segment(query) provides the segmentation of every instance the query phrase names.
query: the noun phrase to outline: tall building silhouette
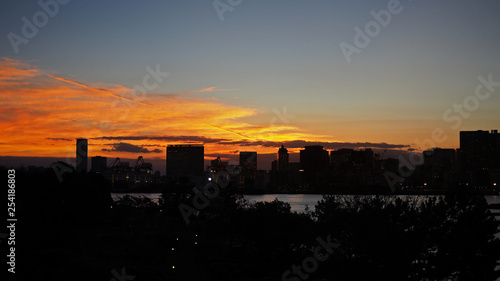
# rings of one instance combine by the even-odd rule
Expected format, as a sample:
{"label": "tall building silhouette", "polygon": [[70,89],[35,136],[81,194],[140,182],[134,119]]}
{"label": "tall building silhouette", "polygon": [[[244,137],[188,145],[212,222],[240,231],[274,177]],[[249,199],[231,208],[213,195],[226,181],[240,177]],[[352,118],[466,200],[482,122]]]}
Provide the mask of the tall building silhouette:
{"label": "tall building silhouette", "polygon": [[186,177],[193,182],[201,182],[204,174],[204,146],[201,144],[195,144],[191,145],[168,145],[166,155],[166,173],[168,177],[177,178]]}
{"label": "tall building silhouette", "polygon": [[428,187],[445,188],[451,187],[454,183],[454,172],[456,165],[456,153],[455,149],[434,148],[434,149],[425,151],[423,152],[424,162],[422,166],[422,172],[425,179],[425,182]]}
{"label": "tall building silhouette", "polygon": [[463,182],[470,183],[474,186],[489,186],[491,181],[498,181],[498,171],[500,168],[500,135],[497,130],[485,131],[479,130],[477,131],[460,131],[460,148],[458,152],[459,166],[459,172],[465,176],[460,180]]}
{"label": "tall building silhouette", "polygon": [[283,145],[279,148],[277,158],[275,175],[274,175],[277,187],[281,190],[285,190],[288,188],[288,184],[289,156],[288,151]]}
{"label": "tall building silhouette", "polygon": [[95,156],[91,158],[91,169],[93,172],[97,172],[101,173],[105,171],[106,171],[107,165],[107,157]]}
{"label": "tall building silhouette", "polygon": [[467,171],[489,168],[499,168],[500,135],[497,130],[487,131],[480,130],[476,131],[460,131],[460,149],[459,153],[461,168]]}
{"label": "tall building silhouette", "polygon": [[353,160],[354,149],[350,149],[344,148],[343,149],[333,150],[330,153],[331,166],[333,170],[340,171],[352,170],[354,165]]}
{"label": "tall building silhouette", "polygon": [[85,172],[87,171],[88,161],[88,143],[87,139],[77,139],[76,148],[76,170],[79,172]]}
{"label": "tall building silhouette", "polygon": [[336,171],[342,171],[342,172],[358,170],[359,171],[369,171],[373,170],[374,166],[374,152],[370,149],[361,150],[357,151],[353,149],[343,148],[345,149],[340,149],[330,152],[330,158],[331,168]]}
{"label": "tall building silhouette", "polygon": [[220,157],[215,158],[217,159],[211,160],[210,170],[213,172],[216,172],[224,170],[226,170],[228,166],[228,162],[226,161],[222,161]]}
{"label": "tall building silhouette", "polygon": [[285,171],[288,169],[289,157],[288,150],[282,145],[280,149],[278,151],[278,165],[277,169],[281,171]]}
{"label": "tall building silhouette", "polygon": [[300,162],[301,168],[306,172],[323,172],[328,170],[329,164],[329,158],[328,151],[324,150],[323,146],[316,145],[312,146],[304,146],[304,150],[300,150]]}
{"label": "tall building silhouette", "polygon": [[316,145],[314,146],[305,146],[305,150],[300,150],[300,167],[304,174],[305,183],[312,184],[320,184],[324,179],[329,168],[329,158],[328,151],[324,150],[322,146]]}

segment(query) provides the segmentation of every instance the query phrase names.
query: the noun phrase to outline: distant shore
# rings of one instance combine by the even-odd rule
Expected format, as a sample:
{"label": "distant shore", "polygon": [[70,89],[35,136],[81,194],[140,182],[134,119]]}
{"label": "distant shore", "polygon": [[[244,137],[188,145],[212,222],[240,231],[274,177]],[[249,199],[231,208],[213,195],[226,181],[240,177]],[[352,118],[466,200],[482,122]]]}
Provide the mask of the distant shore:
{"label": "distant shore", "polygon": [[[263,189],[236,189],[233,193],[239,193],[245,195],[255,195],[278,194],[320,194],[343,195],[445,195],[447,191],[446,189],[408,189],[392,193],[368,192],[353,192],[353,189],[346,192],[322,192],[301,190],[299,191],[284,191],[274,190],[266,191]],[[136,189],[118,190],[112,190],[111,193],[162,193],[165,189],[137,188]],[[479,194],[486,195],[500,195],[500,189],[476,189],[475,191]]]}

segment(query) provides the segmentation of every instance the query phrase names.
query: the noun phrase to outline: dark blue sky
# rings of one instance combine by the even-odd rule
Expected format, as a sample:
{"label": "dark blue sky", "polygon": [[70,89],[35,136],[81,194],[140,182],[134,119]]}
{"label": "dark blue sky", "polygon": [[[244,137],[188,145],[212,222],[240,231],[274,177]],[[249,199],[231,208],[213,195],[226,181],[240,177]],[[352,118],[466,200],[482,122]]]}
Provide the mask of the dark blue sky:
{"label": "dark blue sky", "polygon": [[[255,113],[237,117],[240,121],[257,126],[268,125],[275,117],[272,110],[285,108],[296,117],[279,140],[307,139],[314,140],[384,142],[416,146],[414,140],[428,137],[434,128],[442,127],[450,137],[441,146],[454,147],[458,145],[457,130],[493,129],[499,126],[500,89],[496,92],[456,128],[443,119],[443,113],[473,94],[478,84],[478,77],[492,75],[494,81],[500,81],[500,1],[443,0],[438,1],[408,0],[397,2],[384,0],[342,1],[291,1],[245,0],[223,13],[222,21],[212,1],[185,0],[181,1],[72,1],[59,6],[59,11],[25,44],[19,44],[16,54],[8,36],[10,32],[22,37],[23,16],[32,22],[35,14],[43,9],[34,1],[2,1],[0,7],[0,56],[27,62],[54,75],[89,85],[100,86],[118,85],[129,88],[142,83],[146,67],[157,65],[170,76],[150,93],[216,101],[221,104],[246,108]],[[347,59],[340,46],[343,42],[355,47],[356,26],[362,30],[374,20],[371,11],[387,10],[392,4],[400,12],[392,14],[389,22],[378,30],[368,43]],[[209,92],[195,91],[209,87],[217,89]]]}

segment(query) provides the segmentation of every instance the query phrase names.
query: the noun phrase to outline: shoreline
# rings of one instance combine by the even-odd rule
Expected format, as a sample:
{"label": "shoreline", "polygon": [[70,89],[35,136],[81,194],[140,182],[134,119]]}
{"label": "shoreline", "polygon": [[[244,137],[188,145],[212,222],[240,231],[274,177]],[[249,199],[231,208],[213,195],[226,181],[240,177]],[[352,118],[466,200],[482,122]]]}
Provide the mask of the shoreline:
{"label": "shoreline", "polygon": [[[243,191],[234,190],[234,193],[245,195],[268,195],[277,194],[298,195],[302,194],[315,195],[441,195],[445,196],[448,190],[409,190],[404,192],[386,193],[372,193],[362,192],[358,193],[348,192],[315,192],[313,191],[309,192],[305,191],[289,192],[278,191],[262,192]],[[131,190],[111,190],[110,194],[111,193],[121,194],[138,193],[162,193],[164,190],[143,190],[133,189]],[[474,194],[475,193],[487,196],[491,196],[500,195],[500,190],[475,190]],[[176,191],[171,193],[177,193]],[[184,193],[190,193],[189,191]]]}

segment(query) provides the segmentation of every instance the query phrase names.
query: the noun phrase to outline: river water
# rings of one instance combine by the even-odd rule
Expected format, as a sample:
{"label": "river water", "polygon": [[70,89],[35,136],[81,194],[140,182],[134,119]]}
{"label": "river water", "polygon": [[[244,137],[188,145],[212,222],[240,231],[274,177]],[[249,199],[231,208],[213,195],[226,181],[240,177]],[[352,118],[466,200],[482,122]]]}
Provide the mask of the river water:
{"label": "river water", "polygon": [[[251,203],[260,202],[270,202],[276,199],[285,202],[289,203],[291,207],[291,211],[304,212],[307,206],[309,210],[314,211],[314,208],[317,202],[322,199],[322,194],[265,194],[263,195],[244,195],[245,200]],[[157,202],[161,195],[161,193],[110,193],[114,201],[118,200],[125,195],[129,195],[139,197],[143,197],[150,198],[153,202]],[[488,203],[489,204],[500,203],[500,195],[489,195],[485,197]],[[424,198],[429,195],[399,195],[403,197],[406,196],[419,197]],[[500,212],[500,210],[492,210],[492,212]]]}
{"label": "river water", "polygon": [[[305,212],[307,206],[310,211],[314,211],[316,203],[324,197],[319,194],[265,194],[263,195],[244,195],[244,197],[249,203],[262,202],[270,202],[276,199],[289,203],[292,211],[301,212]],[[150,198],[154,202],[158,202],[161,195],[161,193],[110,193],[114,201],[115,201],[126,195]],[[500,203],[500,195],[489,195],[485,197],[488,203],[489,204]],[[408,196],[424,198],[431,195],[398,195],[402,197]],[[500,210],[490,210],[494,213],[500,213]],[[500,239],[500,231],[495,236]],[[500,216],[496,216],[496,220],[500,220]],[[495,269],[500,271],[500,265]],[[499,277],[496,281],[500,281]]]}

